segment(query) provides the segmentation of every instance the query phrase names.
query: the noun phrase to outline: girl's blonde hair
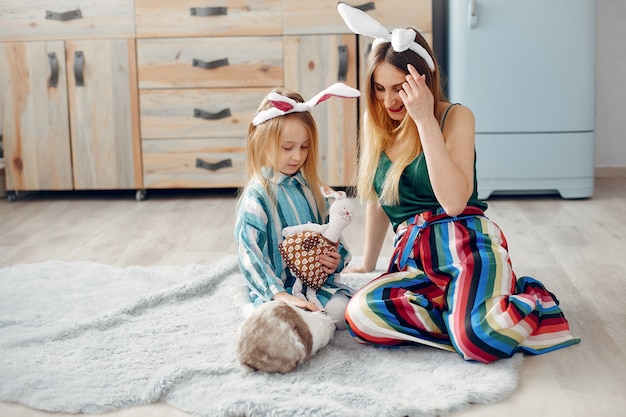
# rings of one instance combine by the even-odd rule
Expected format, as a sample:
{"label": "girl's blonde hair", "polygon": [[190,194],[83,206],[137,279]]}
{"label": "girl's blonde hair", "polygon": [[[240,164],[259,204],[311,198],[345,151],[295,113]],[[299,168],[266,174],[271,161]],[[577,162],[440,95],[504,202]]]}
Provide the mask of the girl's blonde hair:
{"label": "girl's blonde hair", "polygon": [[[434,104],[446,99],[441,86],[438,64],[435,61],[435,71],[431,71],[425,61],[416,53],[411,50],[407,50],[403,52],[395,52],[389,43],[381,43],[370,52],[367,63],[367,71],[365,88],[366,106],[366,115],[363,120],[362,125],[360,143],[360,155],[356,188],[360,201],[372,201],[376,199],[376,195],[373,185],[374,179],[381,154],[391,143],[397,140],[401,141],[405,151],[401,153],[393,163],[384,180],[380,196],[380,202],[385,205],[394,205],[399,203],[399,182],[403,171],[423,150],[416,125],[407,112],[402,121],[392,120],[381,102],[376,99],[373,76],[375,68],[382,62],[389,63],[408,75],[407,65],[412,64],[420,74],[426,74],[426,82],[434,97]],[[427,42],[417,30],[415,41],[424,47],[433,58],[435,56]]]}
{"label": "girl's blonde hair", "polygon": [[[272,193],[272,189],[269,185],[270,178],[266,178],[262,172],[264,167],[276,170],[279,163],[279,155],[281,143],[283,139],[286,120],[294,120],[299,122],[306,128],[310,141],[308,155],[301,169],[301,173],[309,185],[314,196],[320,216],[325,217],[325,201],[320,191],[321,181],[318,174],[318,133],[315,121],[310,111],[296,112],[273,118],[256,126],[250,123],[247,134],[246,143],[246,185],[255,180],[262,184],[275,203],[275,197]],[[298,102],[304,102],[302,96],[297,93],[277,87],[271,91],[290,98]],[[256,114],[271,107],[271,103],[265,98],[257,110]]]}

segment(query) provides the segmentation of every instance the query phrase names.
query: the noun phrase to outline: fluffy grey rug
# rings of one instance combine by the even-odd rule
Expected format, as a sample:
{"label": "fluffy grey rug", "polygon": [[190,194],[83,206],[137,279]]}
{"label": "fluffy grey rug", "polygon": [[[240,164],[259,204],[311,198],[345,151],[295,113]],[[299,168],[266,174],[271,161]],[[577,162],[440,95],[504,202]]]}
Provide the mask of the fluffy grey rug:
{"label": "fluffy grey rug", "polygon": [[[475,403],[495,402],[508,396],[517,386],[521,354],[489,365],[465,362],[456,354],[425,347],[392,349],[376,348],[357,344],[346,331],[336,333],[331,343],[308,362],[290,374],[243,373],[234,355],[235,333],[241,319],[232,299],[232,288],[241,283],[235,258],[231,257],[211,266],[117,268],[90,262],[49,262],[0,268],[0,400],[20,403],[42,410],[71,413],[97,413],[161,401],[198,416],[439,416]],[[346,275],[342,281],[357,287],[375,275]]]}

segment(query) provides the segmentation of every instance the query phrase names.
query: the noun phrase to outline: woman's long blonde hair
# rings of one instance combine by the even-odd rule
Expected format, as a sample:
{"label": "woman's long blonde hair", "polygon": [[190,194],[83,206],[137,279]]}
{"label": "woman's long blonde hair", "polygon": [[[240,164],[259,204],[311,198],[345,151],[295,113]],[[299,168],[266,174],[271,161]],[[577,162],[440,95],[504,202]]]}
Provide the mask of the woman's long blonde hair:
{"label": "woman's long blonde hair", "polygon": [[[373,201],[377,198],[373,185],[374,179],[381,154],[392,143],[397,140],[401,141],[406,151],[401,153],[393,163],[385,178],[380,195],[380,203],[387,205],[394,205],[399,203],[399,183],[403,170],[423,151],[416,124],[407,113],[402,121],[395,121],[390,118],[382,103],[376,98],[375,93],[373,74],[377,66],[384,61],[408,74],[407,64],[412,64],[420,74],[426,74],[426,82],[434,97],[433,114],[438,102],[446,99],[441,87],[438,63],[435,62],[435,71],[431,71],[425,61],[416,53],[410,50],[402,52],[395,52],[389,43],[381,43],[370,52],[367,63],[367,71],[365,88],[366,108],[366,114],[362,122],[360,142],[360,154],[356,187],[359,198],[363,201]],[[421,45],[434,57],[432,50],[423,36],[417,32],[415,41]]]}
{"label": "woman's long blonde hair", "polygon": [[[304,112],[296,112],[273,118],[256,126],[250,123],[247,134],[246,143],[246,185],[255,179],[262,184],[275,203],[275,197],[272,193],[272,189],[269,185],[271,178],[266,178],[262,172],[264,167],[276,170],[278,166],[278,160],[281,143],[283,139],[285,122],[289,120],[299,121],[306,128],[310,141],[308,155],[301,169],[301,173],[309,185],[314,196],[320,216],[325,217],[325,201],[320,191],[321,181],[318,174],[318,133],[315,121],[309,110]],[[297,93],[277,87],[271,91],[290,98],[297,102],[304,102],[303,98]],[[271,103],[265,98],[258,108],[256,114],[271,107]]]}

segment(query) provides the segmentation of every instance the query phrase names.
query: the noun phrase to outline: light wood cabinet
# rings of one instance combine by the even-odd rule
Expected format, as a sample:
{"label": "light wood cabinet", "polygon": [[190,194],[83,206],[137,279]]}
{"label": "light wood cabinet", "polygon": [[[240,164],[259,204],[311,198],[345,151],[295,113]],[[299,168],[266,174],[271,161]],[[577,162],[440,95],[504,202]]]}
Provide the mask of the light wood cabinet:
{"label": "light wood cabinet", "polygon": [[245,164],[245,138],[249,123],[263,98],[273,87],[284,84],[281,0],[232,1],[204,2],[200,8],[195,0],[172,2],[147,0],[136,0],[137,49],[144,184],[145,188],[235,188],[243,185]]}
{"label": "light wood cabinet", "polygon": [[65,42],[69,68],[74,68],[73,74],[68,73],[69,101],[74,189],[142,189],[141,162],[141,152],[139,140],[136,75],[134,63],[135,49],[133,40],[119,39],[117,40],[74,40]]}
{"label": "light wood cabinet", "polygon": [[[335,0],[308,1],[302,0],[206,1],[200,5],[194,0],[171,2],[160,0],[135,0],[144,184],[146,188],[237,187],[243,185],[245,140],[248,125],[262,98],[276,85],[301,93],[306,100],[338,80],[357,88],[364,57],[358,36],[350,32],[337,12]],[[312,110],[317,122],[320,140],[319,169],[323,181],[332,186],[347,186],[353,184],[357,155],[357,137],[359,114],[358,100],[330,100]],[[431,18],[430,0],[417,0],[412,2],[388,1],[369,2],[362,6],[370,14],[391,27],[409,24],[429,33]]]}
{"label": "light wood cabinet", "polygon": [[93,1],[53,1],[38,0],[30,2],[3,2],[0,6],[0,117],[5,157],[7,189],[11,200],[19,191],[38,190],[100,189],[142,189],[142,185],[136,74],[136,57],[132,16],[132,0],[115,0],[102,7]]}
{"label": "light wood cabinet", "polygon": [[120,38],[134,37],[134,13],[133,0],[109,0],[105,1],[95,0],[1,0],[0,5],[0,41],[25,40],[103,39]]}
{"label": "light wood cabinet", "polygon": [[242,184],[242,174],[245,167],[244,138],[250,118],[267,92],[265,88],[248,88],[246,89],[179,89],[145,90],[141,92],[141,123],[143,151],[144,181],[146,188],[184,188],[237,187]]}
{"label": "light wood cabinet", "polygon": [[[221,188],[243,186],[245,141],[248,125],[261,100],[273,87],[282,86],[300,93],[306,100],[337,81],[362,89],[365,61],[371,40],[351,33],[336,11],[336,0],[196,0],[110,0],[105,3],[95,0],[4,0],[0,6],[0,129],[4,139],[7,190],[137,189],[142,199],[145,188]],[[353,182],[357,158],[357,134],[360,115],[359,100],[332,99],[313,109],[320,137],[320,173],[323,181],[330,186],[350,186]],[[431,0],[381,0],[356,5],[389,28],[414,26],[431,39]]]}
{"label": "light wood cabinet", "polygon": [[[352,34],[337,11],[337,0],[283,0],[283,6],[284,20],[283,33],[287,35],[300,34]],[[348,1],[343,2],[366,12],[390,31],[396,27],[414,27],[422,32],[431,32],[432,18],[432,9],[431,0],[380,0],[368,2]]]}
{"label": "light wood cabinet", "polygon": [[138,39],[138,68],[140,89],[187,88],[252,87],[271,87],[283,84],[283,45],[280,37],[264,36],[266,37],[211,37],[152,39]]}
{"label": "light wood cabinet", "polygon": [[241,36],[282,35],[282,18],[281,9],[283,0],[172,0],[135,0],[136,30],[138,38],[167,38],[209,36]]}
{"label": "light wood cabinet", "polygon": [[69,126],[65,49],[63,41],[38,42],[24,42],[0,43],[0,103],[5,164],[6,168],[6,190],[68,190],[73,188]]}

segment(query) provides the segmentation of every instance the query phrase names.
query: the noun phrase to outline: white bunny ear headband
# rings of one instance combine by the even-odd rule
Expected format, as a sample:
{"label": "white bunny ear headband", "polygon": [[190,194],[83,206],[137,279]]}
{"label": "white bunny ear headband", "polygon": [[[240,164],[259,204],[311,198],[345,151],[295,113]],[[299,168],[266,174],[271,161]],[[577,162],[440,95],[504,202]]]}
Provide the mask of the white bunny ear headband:
{"label": "white bunny ear headband", "polygon": [[421,58],[425,60],[431,71],[435,71],[435,65],[433,59],[426,49],[415,41],[416,33],[413,29],[394,28],[391,34],[381,24],[366,13],[359,9],[350,6],[344,3],[338,3],[337,8],[339,13],[351,31],[357,34],[375,38],[373,47],[381,43],[390,42],[394,51],[399,52],[403,52],[410,49],[418,54]]}
{"label": "white bunny ear headband", "polygon": [[304,112],[309,111],[318,104],[334,96],[341,98],[353,98],[361,96],[359,91],[342,83],[335,83],[319,93],[309,100],[301,103],[290,98],[273,92],[267,95],[267,99],[273,106],[256,114],[252,121],[253,126],[257,126],[273,118],[296,112]]}

